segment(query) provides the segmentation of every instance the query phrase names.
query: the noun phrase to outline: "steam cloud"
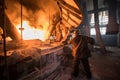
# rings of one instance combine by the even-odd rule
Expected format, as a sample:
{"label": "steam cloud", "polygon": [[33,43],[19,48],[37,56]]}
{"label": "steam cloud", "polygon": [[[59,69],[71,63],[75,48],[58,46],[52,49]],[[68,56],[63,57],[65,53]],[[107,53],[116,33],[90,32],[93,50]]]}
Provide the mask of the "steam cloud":
{"label": "steam cloud", "polygon": [[[41,28],[47,23],[49,22],[49,13],[51,16],[56,14],[58,11],[58,7],[55,1],[56,0],[22,0],[22,4],[23,4],[22,9],[23,14],[22,12],[23,21],[24,20],[30,21],[29,22],[32,27]],[[6,6],[7,7],[6,12],[8,16],[13,23],[13,24],[17,25],[15,24],[20,24],[21,16],[21,2],[20,2],[21,0],[5,0]]]}

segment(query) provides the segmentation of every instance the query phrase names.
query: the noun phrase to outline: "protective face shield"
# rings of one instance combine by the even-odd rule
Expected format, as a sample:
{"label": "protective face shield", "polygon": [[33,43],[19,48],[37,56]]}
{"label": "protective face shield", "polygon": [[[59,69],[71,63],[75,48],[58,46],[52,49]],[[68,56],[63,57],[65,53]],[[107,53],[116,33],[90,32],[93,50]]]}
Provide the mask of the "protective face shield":
{"label": "protective face shield", "polygon": [[74,32],[73,30],[72,36],[73,38],[77,36],[78,34],[79,36],[79,30],[75,30]]}
{"label": "protective face shield", "polygon": [[72,38],[76,37],[77,35],[74,33],[72,33]]}

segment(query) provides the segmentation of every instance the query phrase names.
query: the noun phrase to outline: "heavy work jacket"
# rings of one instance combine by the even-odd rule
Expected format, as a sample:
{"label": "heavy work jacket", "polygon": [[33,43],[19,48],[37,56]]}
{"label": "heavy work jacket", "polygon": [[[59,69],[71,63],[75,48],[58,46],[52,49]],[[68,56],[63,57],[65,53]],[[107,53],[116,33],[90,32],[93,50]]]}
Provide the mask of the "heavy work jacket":
{"label": "heavy work jacket", "polygon": [[79,35],[74,38],[68,41],[69,42],[67,43],[72,45],[72,55],[77,58],[81,58],[79,59],[83,58],[87,58],[91,56],[90,51],[88,47],[88,43],[93,44],[95,43],[94,39],[86,36]]}

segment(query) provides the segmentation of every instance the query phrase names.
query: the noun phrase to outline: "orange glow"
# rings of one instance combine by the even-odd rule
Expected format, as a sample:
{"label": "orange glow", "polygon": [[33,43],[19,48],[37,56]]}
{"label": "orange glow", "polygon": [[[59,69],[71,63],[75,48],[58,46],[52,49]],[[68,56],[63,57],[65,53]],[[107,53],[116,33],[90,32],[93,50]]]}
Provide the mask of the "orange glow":
{"label": "orange glow", "polygon": [[[22,11],[22,16],[21,13],[21,5],[19,1],[11,0],[6,0],[6,4],[7,10],[5,10],[6,14],[10,20],[12,24],[16,27],[19,33],[21,34],[21,32],[19,28],[21,28],[21,18],[22,20],[22,28],[24,28],[24,30],[22,32],[22,36],[23,40],[38,39],[43,40],[41,41],[49,40],[51,36],[50,32],[51,33],[58,35],[54,32],[57,32],[56,29],[59,24],[55,23],[59,20],[60,20],[58,16],[59,15],[62,17],[66,18],[64,19],[62,19],[62,23],[64,23],[63,28],[59,28],[63,31],[61,33],[64,38],[65,35],[67,30],[72,29],[72,27],[78,27],[79,23],[80,25],[82,21],[82,14],[76,13],[71,9],[68,7],[67,7],[64,5],[67,9],[62,8],[62,11],[67,15],[61,14],[63,15],[58,14],[60,11],[59,7],[56,1],[56,0],[31,0],[25,1],[23,0]],[[79,8],[74,1],[75,0],[64,0],[65,2],[79,10]],[[70,12],[71,11],[77,15],[81,17],[77,17],[70,13]],[[70,29],[64,30],[61,29],[66,29],[66,27]],[[67,22],[65,21],[65,20],[67,20]],[[70,10],[70,11],[67,11],[68,10]],[[47,1],[47,3],[45,2]],[[32,4],[33,2],[33,6]],[[67,13],[69,12],[69,14]],[[57,36],[56,37],[57,39]]]}
{"label": "orange glow", "polygon": [[[35,28],[30,26],[28,21],[23,21],[23,23],[22,27],[24,28],[23,33],[23,39],[26,40],[35,39],[39,39],[43,41],[45,41],[45,33],[46,31],[38,29]],[[20,23],[18,26],[17,24],[17,28],[20,33],[22,32],[18,29],[22,26],[21,25]]]}

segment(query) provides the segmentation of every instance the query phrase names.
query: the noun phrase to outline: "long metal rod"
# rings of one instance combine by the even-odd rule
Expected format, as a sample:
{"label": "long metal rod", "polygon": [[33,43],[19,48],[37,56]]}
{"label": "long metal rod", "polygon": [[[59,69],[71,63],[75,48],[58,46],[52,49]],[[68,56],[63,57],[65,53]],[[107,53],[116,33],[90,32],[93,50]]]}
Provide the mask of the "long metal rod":
{"label": "long metal rod", "polygon": [[3,40],[4,44],[3,42],[4,51],[4,55],[5,67],[7,80],[9,80],[9,73],[8,68],[7,59],[6,46],[6,32],[5,19],[5,2],[6,1],[2,0],[2,21],[3,33],[3,37],[4,39]]}
{"label": "long metal rod", "polygon": [[21,1],[21,42],[23,39],[23,34],[22,30],[23,26],[22,21],[22,0]]}

